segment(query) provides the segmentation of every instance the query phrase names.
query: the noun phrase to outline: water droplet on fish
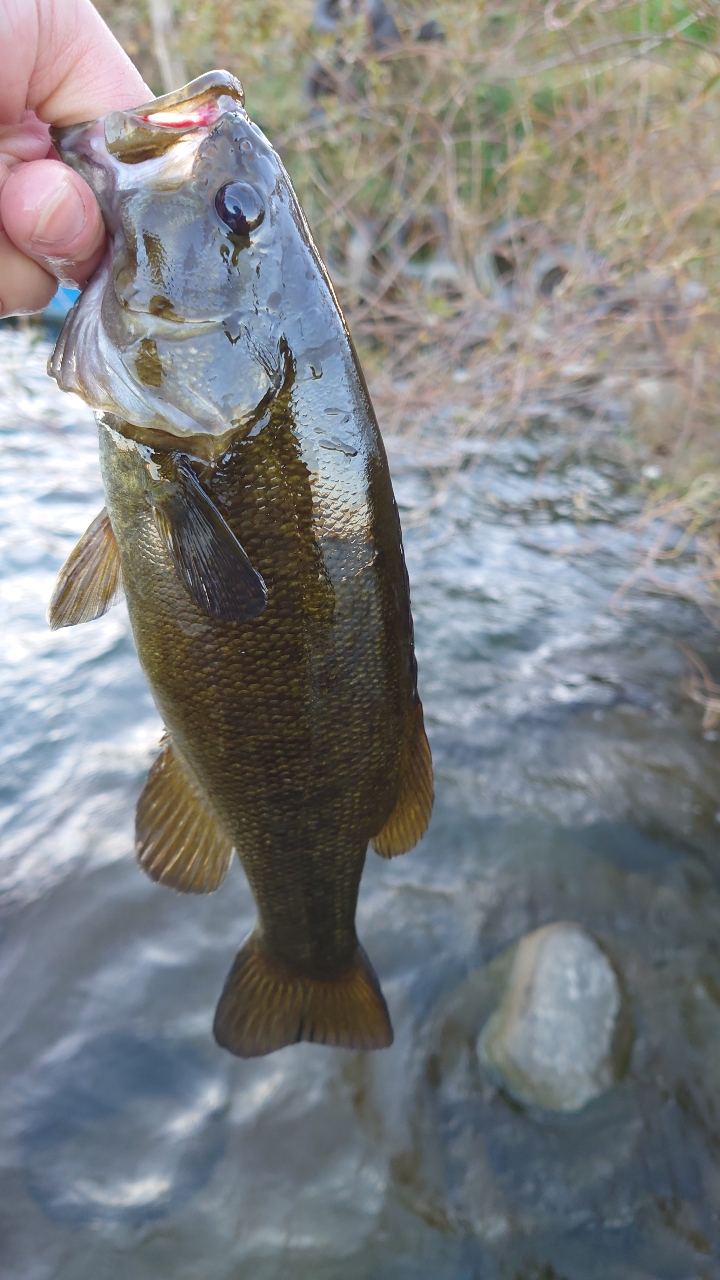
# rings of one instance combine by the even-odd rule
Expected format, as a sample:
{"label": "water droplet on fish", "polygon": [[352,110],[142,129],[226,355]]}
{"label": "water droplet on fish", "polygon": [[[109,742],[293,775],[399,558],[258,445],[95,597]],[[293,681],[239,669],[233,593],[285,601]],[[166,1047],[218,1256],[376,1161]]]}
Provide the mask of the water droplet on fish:
{"label": "water droplet on fish", "polygon": [[348,443],[335,437],[330,438],[323,437],[318,440],[318,444],[326,449],[338,451],[349,457],[355,457],[358,451]]}
{"label": "water droplet on fish", "polygon": [[223,330],[231,345],[235,346],[242,336],[245,330],[243,324],[239,322],[236,317],[230,316],[223,322]]}
{"label": "water droplet on fish", "polygon": [[350,421],[351,414],[340,408],[332,407],[327,407],[324,413],[328,416],[336,416],[341,417],[343,423]]}
{"label": "water droplet on fish", "polygon": [[252,428],[244,439],[249,439],[257,436],[265,426],[267,426],[270,421],[271,415],[269,409],[263,416]]}

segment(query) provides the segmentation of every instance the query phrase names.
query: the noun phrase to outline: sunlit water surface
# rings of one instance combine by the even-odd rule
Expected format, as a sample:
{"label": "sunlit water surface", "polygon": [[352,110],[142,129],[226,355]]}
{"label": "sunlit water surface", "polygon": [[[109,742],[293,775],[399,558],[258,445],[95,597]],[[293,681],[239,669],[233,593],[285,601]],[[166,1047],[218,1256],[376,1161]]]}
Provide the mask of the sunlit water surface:
{"label": "sunlit water surface", "polygon": [[[301,1045],[250,1063],[234,1060],[214,1046],[210,1021],[223,978],[255,914],[239,863],[213,897],[183,898],[149,882],[134,864],[133,809],[162,728],[137,663],[124,605],[94,624],[51,634],[44,616],[58,567],[102,504],[93,417],[45,377],[48,343],[5,328],[0,333],[1,854],[0,859],[0,1274],[10,1280],[286,1280],[495,1280],[643,1280],[720,1277],[720,774],[717,744],[682,691],[683,641],[713,664],[718,641],[696,607],[668,597],[637,594],[618,611],[612,599],[636,563],[641,543],[623,523],[633,508],[621,467],[567,447],[578,425],[542,424],[529,437],[482,446],[440,503],[431,499],[446,456],[395,440],[387,442],[406,533],[423,696],[437,771],[437,803],[430,833],[411,855],[386,864],[370,853],[359,906],[359,933],[383,982],[397,1036],[392,1050],[370,1055]],[[601,939],[623,974],[635,1025],[635,1045],[625,1080],[575,1116],[522,1111],[481,1077],[473,1041],[497,998],[489,961],[524,932],[556,919],[580,921]],[[679,586],[690,569],[680,561],[673,570]]]}

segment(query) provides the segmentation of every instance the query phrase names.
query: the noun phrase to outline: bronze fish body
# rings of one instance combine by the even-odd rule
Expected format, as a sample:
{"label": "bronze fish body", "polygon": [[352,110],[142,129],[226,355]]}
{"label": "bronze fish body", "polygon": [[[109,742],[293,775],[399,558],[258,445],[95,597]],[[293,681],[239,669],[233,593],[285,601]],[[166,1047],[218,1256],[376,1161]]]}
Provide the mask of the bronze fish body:
{"label": "bronze fish body", "polygon": [[244,111],[242,88],[228,73],[214,72],[146,106],[58,132],[55,145],[96,191],[109,230],[111,251],[64,324],[49,367],[61,388],[79,393],[98,413],[102,473],[107,503],[63,568],[49,612],[53,627],[98,617],[125,591],[136,649],[168,731],[137,806],[137,854],[149,876],[186,893],[217,889],[236,848],[252,888],[259,918],[228,975],[214,1021],[217,1042],[242,1057],[263,1054],[301,1039],[362,1049],[390,1045],[392,1032],[380,986],[355,934],[355,908],[368,841],[386,858],[410,849],[425,831],[432,805],[432,768],[417,688],[409,594],[398,516],[378,426],[347,327],[290,182],[278,156]]}

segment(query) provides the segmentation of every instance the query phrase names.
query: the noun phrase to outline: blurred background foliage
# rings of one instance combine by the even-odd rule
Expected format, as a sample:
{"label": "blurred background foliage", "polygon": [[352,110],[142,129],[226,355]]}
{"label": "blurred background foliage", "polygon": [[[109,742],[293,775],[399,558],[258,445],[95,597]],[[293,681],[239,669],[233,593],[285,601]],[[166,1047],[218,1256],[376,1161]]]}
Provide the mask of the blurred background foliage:
{"label": "blurred background foliage", "polygon": [[636,464],[637,483],[651,505],[685,502],[681,517],[704,542],[711,588],[720,578],[714,540],[720,514],[720,339],[720,41],[718,0],[517,0],[446,0],[442,5],[412,0],[269,0],[100,0],[98,6],[156,94],[214,66],[226,66],[244,82],[248,111],[274,141],[290,172],[367,363],[384,430],[463,434],[524,429],[540,419],[566,412],[601,431]]}
{"label": "blurred background foliage", "polygon": [[483,288],[485,271],[476,262],[484,234],[504,218],[542,219],[555,238],[569,237],[578,248],[600,251],[613,268],[676,264],[679,255],[690,273],[705,274],[717,220],[714,192],[720,64],[717,17],[706,6],[690,7],[681,0],[575,0],[574,4],[450,1],[434,7],[410,0],[325,0],[252,4],[247,0],[186,0],[102,0],[99,6],[156,93],[216,65],[226,66],[245,83],[250,112],[283,153],[325,252],[343,254],[353,233],[372,238],[375,252],[393,260],[395,272],[412,259],[444,251]]}

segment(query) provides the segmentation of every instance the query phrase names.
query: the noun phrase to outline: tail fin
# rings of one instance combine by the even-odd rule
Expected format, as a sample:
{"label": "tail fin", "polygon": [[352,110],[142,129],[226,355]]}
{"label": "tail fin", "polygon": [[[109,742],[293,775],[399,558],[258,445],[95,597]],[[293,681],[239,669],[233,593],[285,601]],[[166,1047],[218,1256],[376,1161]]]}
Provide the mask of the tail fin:
{"label": "tail fin", "polygon": [[214,1032],[217,1043],[239,1057],[261,1056],[302,1040],[353,1049],[372,1049],[388,1047],[393,1042],[393,1033],[386,1005],[377,978],[365,953],[359,943],[352,964],[336,975],[322,979],[296,973],[264,952],[257,937],[253,933],[242,947],[227,978],[216,1010]]}

